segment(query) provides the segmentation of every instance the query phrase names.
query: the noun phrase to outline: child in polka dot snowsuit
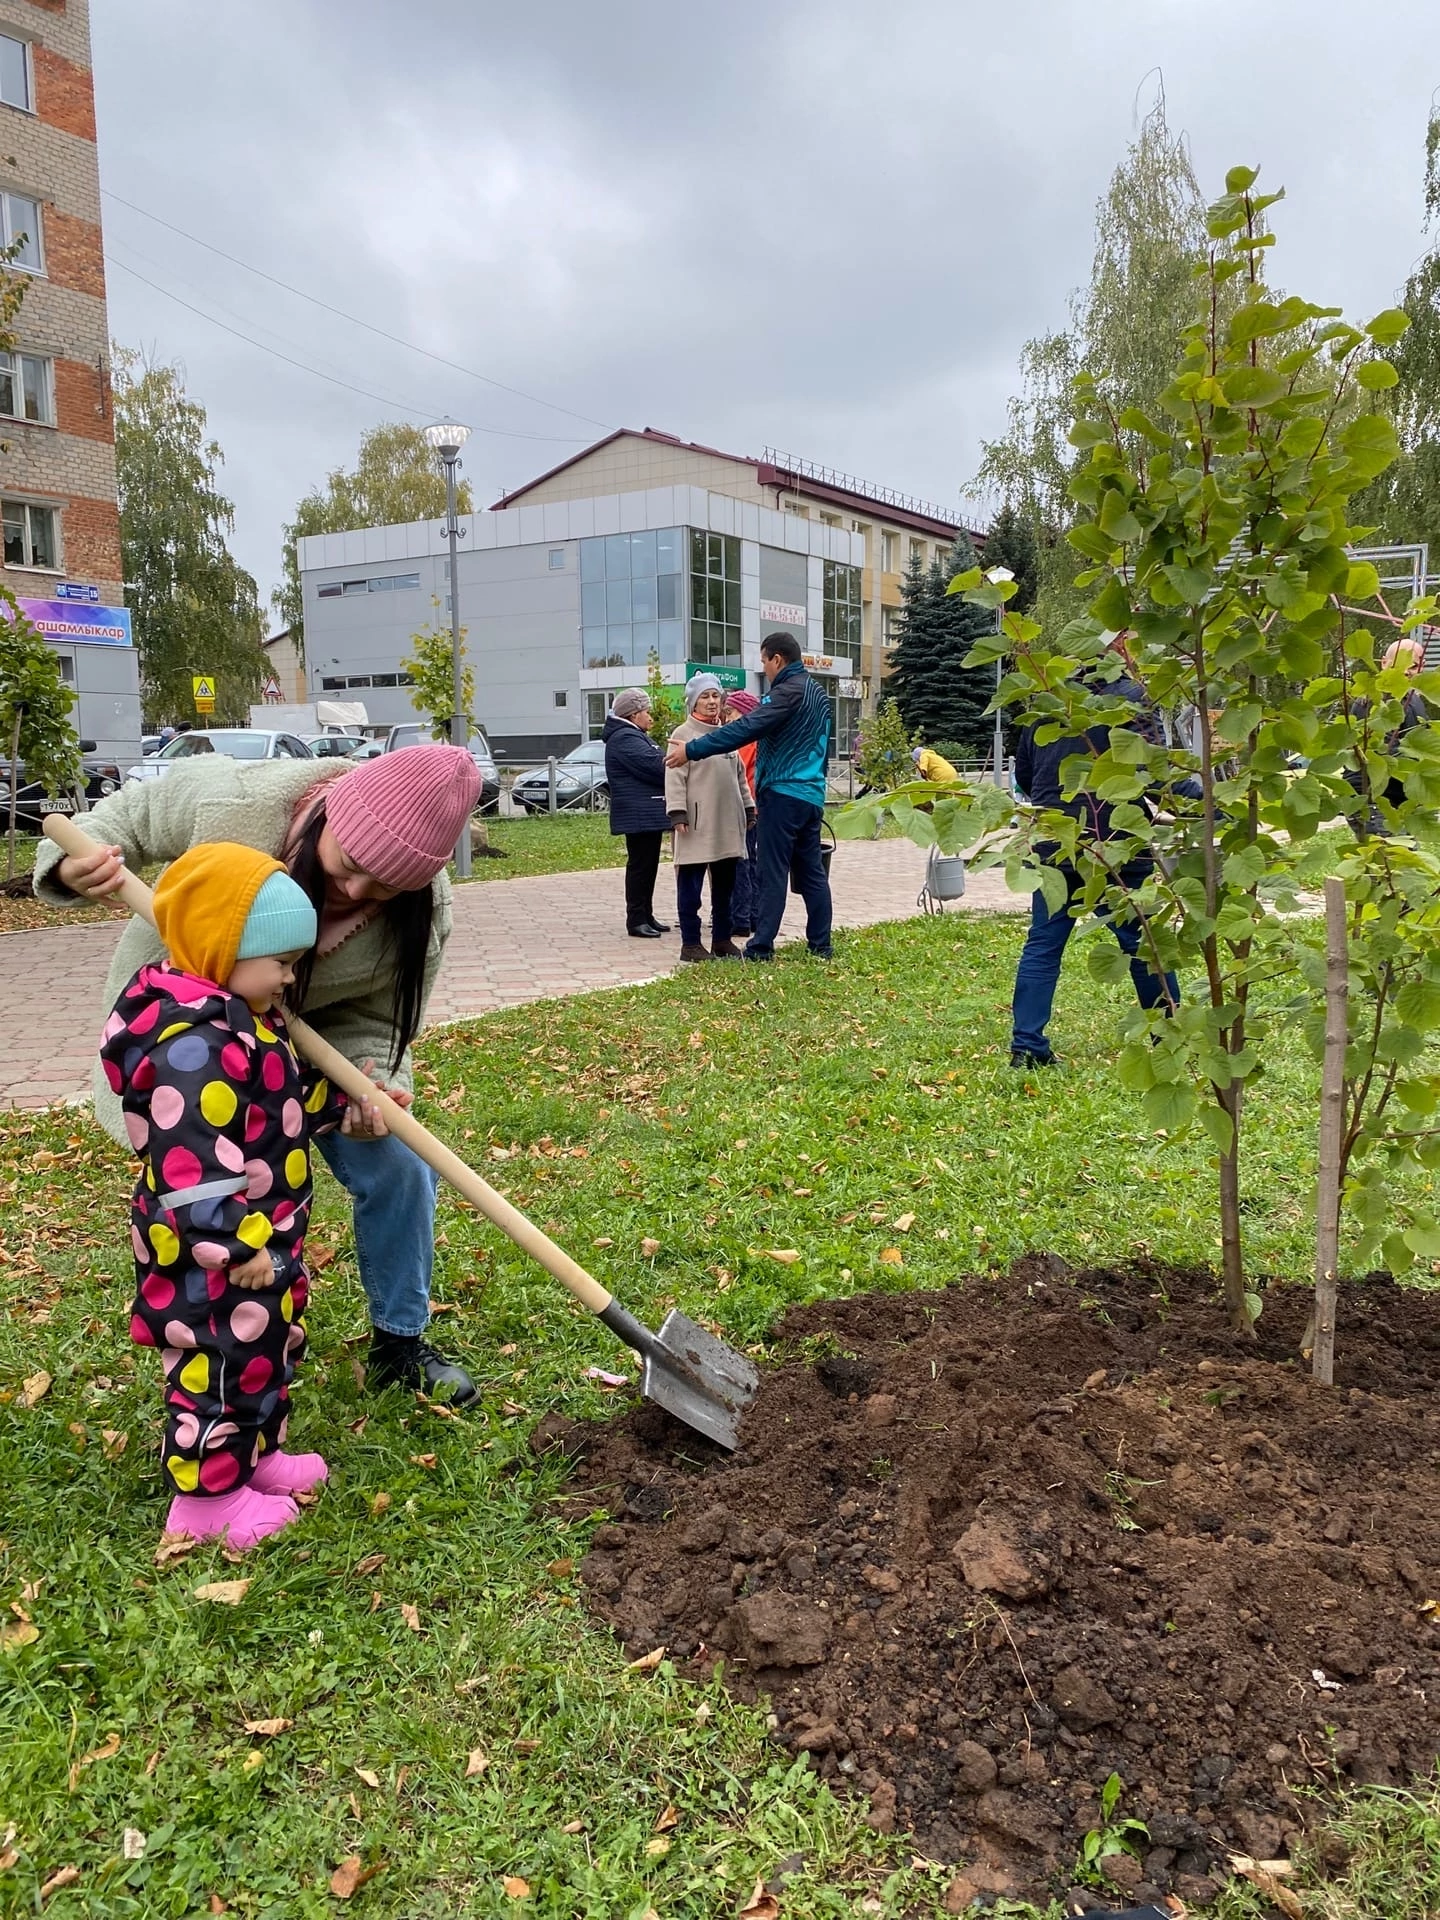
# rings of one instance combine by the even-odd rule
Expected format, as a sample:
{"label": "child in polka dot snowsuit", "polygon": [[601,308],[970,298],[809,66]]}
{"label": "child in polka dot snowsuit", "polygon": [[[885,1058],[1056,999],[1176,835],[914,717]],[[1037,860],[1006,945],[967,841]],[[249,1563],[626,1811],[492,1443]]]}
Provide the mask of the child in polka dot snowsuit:
{"label": "child in polka dot snowsuit", "polygon": [[155,918],[172,961],[142,967],[122,994],[102,1034],[101,1061],[109,1084],[121,1095],[128,1138],[144,1163],[132,1200],[131,1234],[138,1275],[131,1338],[162,1351],[168,1414],[162,1472],[173,1497],[166,1529],[245,1548],[297,1518],[296,1494],[320,1483],[328,1472],[321,1456],[284,1453],[290,1384],[306,1342],[302,1314],[309,1286],[302,1253],[312,1191],[308,1141],[340,1120],[345,1098],[297,1060],[276,1005],[298,959],[316,940],[316,911],[276,859],[239,845],[215,843],[192,848],[166,870],[155,890]]}

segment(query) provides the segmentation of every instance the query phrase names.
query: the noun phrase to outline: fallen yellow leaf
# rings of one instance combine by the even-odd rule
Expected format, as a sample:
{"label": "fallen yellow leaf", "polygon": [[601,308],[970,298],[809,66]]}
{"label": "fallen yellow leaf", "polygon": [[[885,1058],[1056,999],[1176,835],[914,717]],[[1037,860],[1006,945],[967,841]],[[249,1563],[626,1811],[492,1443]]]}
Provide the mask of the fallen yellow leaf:
{"label": "fallen yellow leaf", "polygon": [[392,1497],[389,1492],[380,1491],[371,1497],[369,1503],[372,1515],[377,1517],[385,1512],[392,1503]]}
{"label": "fallen yellow leaf", "polygon": [[126,1827],[122,1833],[122,1857],[128,1861],[136,1861],[144,1858],[148,1837],[142,1830]]}
{"label": "fallen yellow leaf", "polygon": [[917,1215],[913,1212],[906,1212],[897,1217],[893,1223],[895,1229],[902,1232],[908,1232],[913,1225]]}
{"label": "fallen yellow leaf", "polygon": [[567,1578],[574,1572],[574,1558],[562,1558],[548,1563],[546,1571],[554,1578]]}
{"label": "fallen yellow leaf", "polygon": [[32,1644],[40,1638],[39,1630],[31,1621],[12,1621],[0,1626],[0,1650],[9,1651]]}
{"label": "fallen yellow leaf", "polygon": [[194,1597],[207,1602],[235,1606],[240,1604],[252,1583],[250,1578],[201,1584],[194,1591]]}
{"label": "fallen yellow leaf", "polygon": [[800,1261],[802,1255],[797,1249],[765,1249],[767,1257],[783,1265],[792,1265]]}
{"label": "fallen yellow leaf", "polygon": [[329,1884],[331,1893],[337,1898],[348,1899],[361,1887],[383,1870],[383,1861],[365,1869],[360,1856],[351,1855],[333,1871]]}
{"label": "fallen yellow leaf", "polygon": [[421,1626],[418,1608],[410,1603],[401,1603],[400,1610],[403,1619],[408,1628],[415,1632],[421,1631]]}
{"label": "fallen yellow leaf", "polygon": [[647,1237],[641,1240],[640,1250],[643,1257],[652,1258],[661,1250],[661,1243],[656,1239]]}
{"label": "fallen yellow leaf", "polygon": [[645,1850],[647,1856],[655,1857],[664,1855],[670,1850],[671,1842],[668,1837],[660,1836],[647,1842]]}
{"label": "fallen yellow leaf", "polygon": [[560,1830],[563,1834],[571,1836],[578,1835],[584,1831],[584,1821],[576,1819],[564,1824]]}
{"label": "fallen yellow leaf", "polygon": [[433,1451],[409,1456],[410,1463],[420,1466],[428,1470],[433,1470],[437,1464],[437,1456]]}
{"label": "fallen yellow leaf", "polygon": [[665,1833],[673,1830],[678,1826],[680,1817],[677,1809],[673,1804],[669,1804],[662,1812],[655,1823],[654,1832],[659,1833]]}
{"label": "fallen yellow leaf", "polygon": [[596,1249],[604,1249],[614,1245],[613,1238],[608,1236],[602,1236],[592,1240],[592,1247]]}
{"label": "fallen yellow leaf", "polygon": [[780,1913],[778,1901],[766,1891],[763,1877],[758,1877],[749,1901],[737,1916],[737,1920],[776,1920]]}
{"label": "fallen yellow leaf", "polygon": [[504,1876],[501,1883],[503,1890],[508,1897],[514,1900],[525,1900],[531,1897],[531,1888],[526,1880],[518,1876]]}
{"label": "fallen yellow leaf", "polygon": [[488,1768],[490,1764],[489,1758],[483,1749],[478,1747],[469,1752],[464,1778],[472,1778],[483,1774]]}
{"label": "fallen yellow leaf", "polygon": [[357,1576],[369,1575],[377,1570],[384,1564],[386,1557],[383,1553],[373,1552],[363,1557],[356,1565],[354,1571]]}
{"label": "fallen yellow leaf", "polygon": [[189,1534],[169,1531],[162,1533],[154,1555],[154,1562],[157,1567],[162,1566],[195,1550],[199,1544],[198,1538]]}
{"label": "fallen yellow leaf", "polygon": [[[20,1407],[32,1407],[38,1403],[50,1389],[53,1377],[47,1372],[42,1370],[24,1380],[15,1404]],[[78,1878],[78,1869],[68,1870],[72,1872]]]}
{"label": "fallen yellow leaf", "polygon": [[629,1663],[627,1670],[640,1672],[653,1671],[665,1657],[666,1648],[662,1646],[654,1649],[645,1655]]}
{"label": "fallen yellow leaf", "polygon": [[118,1459],[128,1446],[129,1432],[102,1428],[103,1453],[106,1459],[113,1461]]}
{"label": "fallen yellow leaf", "polygon": [[378,1789],[380,1785],[379,1777],[373,1770],[363,1767],[357,1766],[354,1770],[357,1776],[371,1789]]}
{"label": "fallen yellow leaf", "polygon": [[902,1251],[897,1247],[887,1247],[880,1252],[879,1259],[881,1263],[897,1267],[903,1267],[904,1263]]}
{"label": "fallen yellow leaf", "polygon": [[61,1868],[42,1884],[39,1897],[42,1903],[48,1899],[52,1893],[72,1884],[80,1878],[80,1869],[72,1864]]}
{"label": "fallen yellow leaf", "polygon": [[258,1749],[251,1749],[247,1754],[242,1765],[242,1772],[251,1773],[263,1765],[264,1761],[264,1754]]}
{"label": "fallen yellow leaf", "polygon": [[242,1724],[244,1731],[254,1736],[275,1737],[289,1730],[293,1725],[292,1718],[276,1718],[245,1720]]}

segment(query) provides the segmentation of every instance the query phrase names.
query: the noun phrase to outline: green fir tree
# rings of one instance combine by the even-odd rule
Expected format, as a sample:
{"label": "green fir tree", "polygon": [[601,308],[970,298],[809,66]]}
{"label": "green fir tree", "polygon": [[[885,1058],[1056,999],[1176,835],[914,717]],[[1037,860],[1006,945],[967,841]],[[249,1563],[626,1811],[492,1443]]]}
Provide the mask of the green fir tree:
{"label": "green fir tree", "polygon": [[994,629],[993,616],[946,592],[951,578],[976,565],[975,550],[967,535],[960,534],[945,564],[937,562],[924,571],[914,562],[902,583],[902,629],[887,684],[907,731],[929,741],[957,745],[968,756],[982,757],[989,747],[994,726],[986,711],[994,691],[994,668],[967,668],[962,664],[978,636]]}

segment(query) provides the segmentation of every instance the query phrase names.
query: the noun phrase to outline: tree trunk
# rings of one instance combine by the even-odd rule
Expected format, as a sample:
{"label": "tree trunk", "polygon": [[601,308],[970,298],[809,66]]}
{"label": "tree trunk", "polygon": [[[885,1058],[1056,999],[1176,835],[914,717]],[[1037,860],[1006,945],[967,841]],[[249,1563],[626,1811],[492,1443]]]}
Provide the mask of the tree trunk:
{"label": "tree trunk", "polygon": [[1344,1073],[1347,1032],[1348,967],[1344,882],[1332,877],[1325,880],[1326,962],[1326,1012],[1318,1156],[1315,1296],[1312,1374],[1318,1383],[1333,1386],[1344,1096]]}
{"label": "tree trunk", "polygon": [[18,790],[19,780],[18,753],[22,716],[17,709],[14,722],[10,752],[10,791],[8,821],[8,858],[7,881],[15,878]]}
{"label": "tree trunk", "polygon": [[1253,1325],[1247,1305],[1239,1201],[1238,1147],[1239,1143],[1241,1088],[1233,1084],[1220,1095],[1222,1107],[1230,1116],[1232,1127],[1230,1149],[1219,1156],[1219,1190],[1222,1236],[1222,1278],[1227,1314],[1232,1330],[1253,1335]]}

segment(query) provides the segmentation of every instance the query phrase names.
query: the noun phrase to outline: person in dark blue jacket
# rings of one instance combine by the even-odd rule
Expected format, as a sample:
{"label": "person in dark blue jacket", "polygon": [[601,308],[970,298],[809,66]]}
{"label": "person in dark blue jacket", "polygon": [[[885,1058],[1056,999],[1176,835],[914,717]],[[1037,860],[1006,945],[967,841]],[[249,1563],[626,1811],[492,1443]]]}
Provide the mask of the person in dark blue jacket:
{"label": "person in dark blue jacket", "polygon": [[[1011,1066],[1024,1069],[1056,1064],[1047,1033],[1064,953],[1075,924],[1070,908],[1083,883],[1075,867],[1060,863],[1069,890],[1065,906],[1052,915],[1040,890],[1033,894],[1031,923],[1017,969],[1012,1008]],[[1066,797],[1061,771],[1067,758],[1106,752],[1111,728],[1097,725],[1082,734],[1037,744],[1035,726],[1025,730],[1018,743],[1015,764],[1016,786],[1037,808],[1064,812],[1080,820],[1084,837],[1101,841],[1111,838],[1111,806],[1090,793]],[[1140,1006],[1146,1010],[1164,1004],[1172,1009],[1179,1004],[1179,984],[1173,972],[1160,979],[1140,955],[1142,928],[1139,919],[1118,919],[1101,910],[1130,964],[1130,972]],[[1141,716],[1126,723],[1149,737],[1144,694],[1137,682],[1123,676],[1094,689],[1130,701],[1142,710]],[[1127,862],[1119,876],[1129,890],[1139,889],[1153,870],[1148,855]],[[1040,858],[1053,861],[1054,844],[1036,846]],[[1183,782],[1174,791],[1184,796],[1193,783]]]}
{"label": "person in dark blue jacket", "polygon": [[806,938],[811,953],[826,959],[831,956],[832,906],[830,886],[821,855],[820,832],[825,800],[831,716],[829,698],[805,670],[798,642],[789,633],[775,632],[761,641],[761,664],[768,686],[760,704],[751,714],[670,749],[666,762],[671,765],[733,751],[757,740],[755,791],[758,814],[759,898],[752,935],[743,952],[747,961],[769,961],[782,923],[791,874],[807,908]]}
{"label": "person in dark blue jacket", "polygon": [[655,920],[653,898],[664,832],[670,830],[664,800],[665,762],[662,753],[647,737],[654,720],[649,697],[642,689],[627,689],[616,695],[602,733],[610,801],[610,832],[625,837],[627,852],[625,883],[627,933],[634,938],[659,938],[671,928]]}

